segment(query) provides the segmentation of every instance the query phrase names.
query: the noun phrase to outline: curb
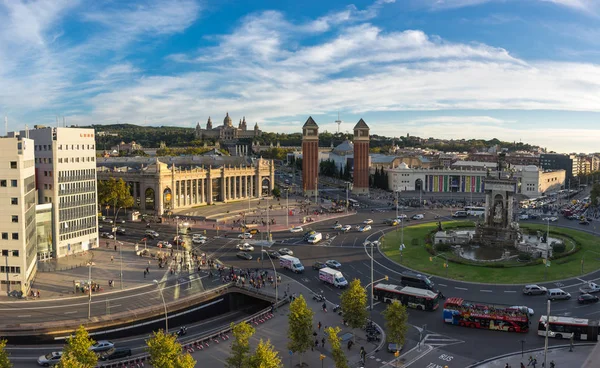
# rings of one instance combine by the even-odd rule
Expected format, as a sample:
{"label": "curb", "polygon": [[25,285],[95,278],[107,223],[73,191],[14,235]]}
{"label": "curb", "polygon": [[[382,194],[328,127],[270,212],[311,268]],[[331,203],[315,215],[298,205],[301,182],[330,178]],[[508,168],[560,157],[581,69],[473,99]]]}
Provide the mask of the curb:
{"label": "curb", "polygon": [[[431,274],[431,277],[435,277],[440,279],[454,282],[467,284],[474,285],[482,285],[505,286],[520,286],[524,284],[513,284],[491,283],[476,282],[459,280],[445,277],[439,275]],[[402,268],[418,273],[425,273],[419,270],[413,269],[397,262],[386,255],[378,246],[377,248],[379,253],[387,260]],[[560,282],[568,280],[575,279],[586,276],[592,275],[600,270],[596,270],[591,272],[577,276],[572,277],[565,279],[548,280],[539,283],[547,283]],[[428,224],[436,221],[427,222],[419,223],[419,225],[424,224]],[[561,227],[555,226],[558,228],[572,229],[568,227]],[[412,224],[404,228],[416,225]],[[586,283],[580,283],[581,285]]]}
{"label": "curb", "polygon": [[[467,366],[467,368],[475,368],[480,366],[480,365],[488,363],[496,360],[514,356],[517,355],[521,355],[521,352],[512,352],[514,353],[509,353],[497,356],[480,361],[477,362],[471,365]],[[558,345],[554,346],[549,346],[547,350],[560,349],[569,348],[571,345]],[[539,351],[543,351],[545,349],[543,348],[538,348],[526,350],[523,351],[523,354],[528,353]],[[581,343],[573,345],[574,347],[581,346],[596,346],[596,343]]]}

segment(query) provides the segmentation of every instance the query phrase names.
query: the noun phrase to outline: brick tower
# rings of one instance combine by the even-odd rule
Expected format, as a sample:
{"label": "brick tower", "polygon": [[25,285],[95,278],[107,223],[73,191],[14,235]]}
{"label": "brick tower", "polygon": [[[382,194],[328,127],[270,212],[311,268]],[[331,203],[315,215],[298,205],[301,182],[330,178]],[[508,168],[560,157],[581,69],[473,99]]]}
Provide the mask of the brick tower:
{"label": "brick tower", "polygon": [[317,183],[319,170],[318,129],[318,125],[310,116],[302,128],[302,182],[304,195],[310,197],[315,196],[317,191]]}
{"label": "brick tower", "polygon": [[369,136],[369,128],[362,118],[361,118],[354,128],[354,154],[353,187],[352,192],[355,194],[369,194],[369,168],[370,164],[369,159],[369,145],[370,141]]}

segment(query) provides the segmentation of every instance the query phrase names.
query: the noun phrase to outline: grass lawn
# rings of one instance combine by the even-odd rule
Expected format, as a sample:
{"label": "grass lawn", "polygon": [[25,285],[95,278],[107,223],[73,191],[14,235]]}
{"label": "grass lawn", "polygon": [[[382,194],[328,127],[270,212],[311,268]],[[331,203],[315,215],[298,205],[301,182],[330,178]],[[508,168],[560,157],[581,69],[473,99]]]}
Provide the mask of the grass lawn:
{"label": "grass lawn", "polygon": [[[566,228],[550,227],[550,234],[555,230],[568,235],[579,242],[582,246],[580,251],[566,257],[551,261],[551,265],[546,271],[544,265],[537,265],[514,267],[515,261],[506,262],[505,268],[498,268],[449,262],[449,268],[444,268],[445,259],[441,256],[429,261],[431,255],[425,250],[425,238],[428,233],[437,228],[437,223],[429,223],[411,226],[404,228],[404,241],[405,247],[401,258],[399,248],[401,237],[401,231],[386,233],[381,250],[391,259],[409,268],[431,274],[463,281],[500,284],[521,284],[564,279],[582,275],[581,268],[582,255],[584,259],[584,273],[588,273],[600,268],[600,247],[596,246],[598,238],[593,235],[583,232]],[[528,224],[520,226],[523,228],[546,231],[546,225]],[[466,221],[450,221],[442,223],[443,229],[448,229]]]}

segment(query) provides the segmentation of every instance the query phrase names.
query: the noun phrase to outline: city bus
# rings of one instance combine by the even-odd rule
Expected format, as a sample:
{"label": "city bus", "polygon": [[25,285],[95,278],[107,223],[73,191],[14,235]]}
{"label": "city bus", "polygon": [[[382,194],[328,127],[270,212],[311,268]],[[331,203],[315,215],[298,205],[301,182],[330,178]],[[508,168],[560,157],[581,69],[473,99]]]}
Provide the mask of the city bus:
{"label": "city bus", "polygon": [[348,199],[349,207],[359,207],[360,205],[358,201],[353,199]]}
{"label": "city bus", "polygon": [[474,302],[470,302],[458,297],[450,297],[444,304],[443,315],[444,323],[466,327],[501,331],[527,333],[529,329],[529,316],[526,310],[518,308]]}
{"label": "city bus", "polygon": [[469,216],[483,216],[485,213],[485,207],[478,207],[472,206],[468,206],[463,209]]}
{"label": "city bus", "polygon": [[405,287],[391,284],[385,284],[379,283],[374,286],[373,295],[376,300],[386,303],[391,303],[392,300],[397,300],[404,305],[418,310],[429,311],[436,310],[439,306],[439,302],[440,296],[438,292],[434,292],[430,290],[422,289],[406,286]]}
{"label": "city bus", "polygon": [[[598,341],[599,322],[595,320],[591,320],[573,317],[568,317],[550,316],[550,324],[548,333],[548,337],[553,337],[559,339],[571,339],[571,337],[576,340]],[[538,326],[538,336],[546,336],[546,315],[541,315]]]}

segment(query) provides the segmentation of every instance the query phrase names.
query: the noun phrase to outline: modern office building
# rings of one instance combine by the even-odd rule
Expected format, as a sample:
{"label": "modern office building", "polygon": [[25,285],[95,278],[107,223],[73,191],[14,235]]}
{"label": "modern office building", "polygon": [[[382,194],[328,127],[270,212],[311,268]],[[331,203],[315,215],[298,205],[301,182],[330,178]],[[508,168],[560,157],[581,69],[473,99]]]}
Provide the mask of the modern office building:
{"label": "modern office building", "polygon": [[369,128],[362,118],[361,118],[354,128],[354,156],[353,179],[353,185],[352,192],[356,194],[369,194],[369,177],[370,173],[369,169],[370,165],[369,152],[370,137],[369,136]]}
{"label": "modern office building", "polygon": [[552,153],[544,153],[540,155],[540,161],[539,166],[544,170],[565,170],[566,178],[567,182],[573,178],[573,159],[568,155]]}
{"label": "modern office building", "polygon": [[34,142],[29,139],[18,137],[0,138],[0,249],[2,258],[0,262],[0,290],[4,292],[18,291],[28,294],[31,282],[36,273],[36,232],[35,211],[36,199],[34,153]]}
{"label": "modern office building", "polygon": [[319,166],[320,162],[319,157],[319,143],[318,126],[311,116],[309,117],[302,128],[302,182],[304,195],[311,197],[315,196],[318,190],[318,184]]}
{"label": "modern office building", "polygon": [[18,134],[23,137],[28,137],[34,141],[36,184],[38,191],[38,204],[52,203],[52,257],[60,257],[85,251],[98,246],[96,166],[94,129],[36,126],[33,130],[22,131]]}

